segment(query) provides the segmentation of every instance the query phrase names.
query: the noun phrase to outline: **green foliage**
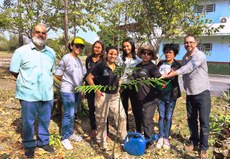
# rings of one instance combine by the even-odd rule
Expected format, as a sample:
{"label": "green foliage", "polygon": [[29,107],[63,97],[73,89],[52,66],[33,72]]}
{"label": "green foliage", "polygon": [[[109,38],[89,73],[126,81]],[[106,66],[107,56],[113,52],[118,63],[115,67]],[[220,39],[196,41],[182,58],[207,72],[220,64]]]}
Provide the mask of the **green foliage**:
{"label": "green foliage", "polygon": [[9,40],[2,36],[1,38],[0,36],[0,51],[8,51],[12,52],[19,47],[18,40],[18,36],[13,34],[9,34]]}
{"label": "green foliage", "polygon": [[59,147],[61,146],[61,136],[58,134],[50,134],[50,143],[48,143],[52,146]]}
{"label": "green foliage", "polygon": [[217,138],[220,134],[222,130],[224,125],[230,125],[230,115],[219,115],[213,114],[213,116],[210,116],[210,135],[211,133],[210,139],[209,141],[212,146],[215,142]]}
{"label": "green foliage", "polygon": [[230,115],[225,115],[227,116],[223,115],[214,115],[210,117],[210,124],[211,122],[210,126],[210,130],[212,134],[220,133],[221,129],[222,130],[221,126],[225,123],[226,123],[226,125],[230,124]]}
{"label": "green foliage", "polygon": [[65,50],[65,43],[64,36],[60,36],[59,38],[55,39],[48,39],[47,41],[47,45],[53,49],[55,50],[56,54],[56,58],[60,60],[65,54],[66,53]]}
{"label": "green foliage", "polygon": [[125,32],[119,30],[117,26],[116,25],[104,26],[101,25],[100,27],[100,31],[97,32],[98,36],[99,36],[101,41],[103,41],[105,46],[119,46],[121,42],[122,40],[124,40],[119,37],[124,37],[126,36]]}
{"label": "green foliage", "polygon": [[8,41],[5,37],[1,36],[0,36],[0,51],[6,51],[10,49],[8,49],[8,45],[7,41]]}
{"label": "green foliage", "polygon": [[[214,144],[218,136],[221,135],[221,131],[225,128],[223,127],[229,127],[230,125],[230,113],[229,115],[228,110],[230,107],[230,90],[227,91],[222,93],[221,98],[220,96],[219,101],[222,101],[218,103],[221,103],[218,107],[225,111],[221,114],[219,114],[215,113],[210,116],[210,133],[211,131],[210,142],[212,146]],[[215,103],[214,104],[215,106]]]}
{"label": "green foliage", "polygon": [[[58,37],[60,38],[52,39],[48,39],[47,41],[47,45],[55,50],[56,54],[56,58],[60,60],[66,53],[65,48],[65,37],[63,36]],[[86,55],[91,54],[91,52],[92,44],[91,44],[86,41],[85,42],[85,47],[81,55],[82,57],[82,55]],[[73,38],[71,37],[68,39],[70,40],[69,43],[71,42]],[[68,51],[69,53],[69,50]]]}
{"label": "green foliage", "polygon": [[[48,31],[52,29],[52,30],[56,31],[59,29],[64,30],[64,5],[63,1],[59,0],[32,0],[34,1],[22,0],[19,1],[13,0],[8,1],[6,0],[4,2],[4,6],[0,7],[0,24],[1,28],[10,32],[14,33],[18,33],[21,28],[23,31],[23,35],[31,38],[31,31],[34,26],[39,23],[43,23],[47,26]],[[68,24],[69,28],[73,28],[73,26],[77,26],[77,33],[79,28],[85,31],[90,30],[95,32],[94,24],[99,23],[99,19],[106,13],[105,6],[105,0],[87,0],[83,1],[69,1],[69,5],[68,12],[69,22]]]}
{"label": "green foliage", "polygon": [[[164,81],[160,78],[139,78],[141,79],[132,80],[128,80],[130,81],[126,83],[122,83],[120,86],[121,90],[126,89],[132,89],[133,85],[134,87],[135,88],[137,92],[138,90],[138,86],[143,85],[147,85],[151,87],[155,87],[155,84],[162,85]],[[116,87],[114,86],[107,86],[97,85],[89,86],[91,85],[88,85],[84,86],[79,86],[75,88],[77,90],[75,91],[81,92],[85,94],[86,93],[90,93],[92,91],[96,92],[97,90],[101,90],[105,91],[106,89],[111,90],[111,91],[116,89]]]}
{"label": "green foliage", "polygon": [[[214,32],[218,32],[219,28],[212,28],[206,25],[211,23],[210,19],[206,19],[204,13],[198,14],[196,12],[196,8],[199,3],[203,3],[201,1],[193,0],[186,1],[178,0],[137,0],[127,1],[123,0],[119,1],[113,0],[107,5],[110,12],[104,20],[106,20],[100,25],[109,26],[116,26],[127,25],[121,29],[130,34],[138,40],[138,43],[142,43],[144,42],[152,44],[158,52],[162,39],[167,39],[172,41],[179,38],[188,33],[198,35],[205,33],[209,35]],[[125,24],[136,24],[130,26]],[[109,31],[112,32],[112,30]]]}
{"label": "green foliage", "polygon": [[223,64],[209,63],[208,64],[208,70],[210,74],[217,74],[226,75],[230,75],[230,65],[227,63]]}

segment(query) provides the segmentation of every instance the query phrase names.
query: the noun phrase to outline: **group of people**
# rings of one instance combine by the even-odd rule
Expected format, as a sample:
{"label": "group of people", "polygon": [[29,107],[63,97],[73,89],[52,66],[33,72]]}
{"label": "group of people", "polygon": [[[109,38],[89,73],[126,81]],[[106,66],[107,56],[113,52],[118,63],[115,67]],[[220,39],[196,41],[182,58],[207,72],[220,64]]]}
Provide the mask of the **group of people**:
{"label": "group of people", "polygon": [[[10,70],[16,78],[16,96],[19,100],[21,105],[21,113],[23,124],[23,144],[25,148],[25,157],[34,157],[35,146],[50,152],[54,152],[53,147],[49,145],[49,131],[48,131],[53,103],[53,73],[57,79],[61,81],[61,87],[60,92],[63,104],[63,113],[61,133],[62,138],[61,143],[67,149],[73,149],[71,141],[77,142],[83,139],[81,136],[74,133],[75,113],[77,111],[81,96],[80,92],[76,92],[75,87],[83,85],[101,85],[106,88],[85,94],[88,102],[90,124],[91,128],[90,137],[95,138],[99,148],[104,152],[107,148],[108,114],[110,113],[114,118],[118,133],[118,142],[122,145],[127,133],[130,129],[128,116],[129,98],[135,121],[136,131],[143,134],[146,139],[152,138],[154,131],[154,124],[153,119],[156,107],[159,113],[159,139],[156,145],[157,148],[171,149],[169,138],[172,122],[172,118],[177,98],[181,96],[178,80],[178,75],[183,75],[184,86],[186,93],[186,104],[189,130],[190,132],[189,145],[186,146],[187,150],[199,150],[199,157],[207,157],[209,130],[210,98],[208,74],[207,64],[205,55],[197,49],[197,38],[193,35],[187,35],[184,39],[184,45],[187,52],[184,56],[181,64],[174,59],[180,50],[176,44],[166,44],[163,49],[165,60],[161,61],[156,65],[151,60],[157,60],[157,52],[149,45],[144,46],[139,48],[137,54],[133,38],[125,38],[122,43],[122,55],[119,59],[119,52],[117,48],[113,46],[105,47],[101,41],[96,41],[92,47],[92,54],[88,56],[84,67],[79,56],[84,48],[85,44],[83,39],[76,37],[69,45],[69,53],[63,56],[57,67],[55,52],[51,48],[46,45],[47,31],[45,25],[37,24],[32,31],[32,41],[28,44],[16,49],[11,60]],[[164,85],[153,83],[154,87],[144,83],[129,87],[125,89],[120,85],[123,83],[129,83],[129,81],[150,78],[160,78],[164,79]],[[34,138],[34,123],[37,116],[38,120],[38,132],[36,141]],[[123,73],[119,76],[114,70],[121,65],[124,69]],[[149,149],[153,143],[151,142],[146,145]],[[198,121],[199,119],[200,133],[198,135]],[[134,87],[138,88],[137,92]]]}

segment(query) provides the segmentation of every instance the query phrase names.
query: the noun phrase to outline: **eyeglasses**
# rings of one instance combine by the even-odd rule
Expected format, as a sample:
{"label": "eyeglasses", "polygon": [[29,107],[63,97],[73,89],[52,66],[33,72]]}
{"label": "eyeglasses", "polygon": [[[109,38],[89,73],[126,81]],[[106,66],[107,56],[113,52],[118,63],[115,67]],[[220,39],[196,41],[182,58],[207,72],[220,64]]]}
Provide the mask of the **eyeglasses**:
{"label": "eyeglasses", "polygon": [[197,42],[194,41],[188,41],[184,42],[184,44],[193,44]]}
{"label": "eyeglasses", "polygon": [[84,47],[84,45],[79,44],[75,44],[75,47],[78,48],[83,49]]}
{"label": "eyeglasses", "polygon": [[46,32],[36,31],[34,32],[37,34],[41,34],[46,35],[47,33]]}
{"label": "eyeglasses", "polygon": [[143,52],[142,55],[146,55],[151,56],[153,54],[149,52],[148,53],[144,52]]}

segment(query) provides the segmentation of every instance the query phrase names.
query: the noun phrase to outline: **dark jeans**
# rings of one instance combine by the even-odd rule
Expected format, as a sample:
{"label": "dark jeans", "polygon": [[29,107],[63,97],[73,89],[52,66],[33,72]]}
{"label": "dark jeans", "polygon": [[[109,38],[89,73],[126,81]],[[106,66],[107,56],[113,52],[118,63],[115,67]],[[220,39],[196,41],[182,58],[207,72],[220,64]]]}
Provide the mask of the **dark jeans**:
{"label": "dark jeans", "polygon": [[130,98],[132,110],[133,114],[135,119],[136,131],[141,133],[141,107],[138,103],[137,97],[136,93],[135,88],[131,88],[133,89],[131,90],[128,88],[124,90],[121,93],[121,98],[123,106],[124,107],[127,118],[127,131],[129,130],[128,117],[128,102],[129,98]]}
{"label": "dark jeans", "polygon": [[[49,132],[48,128],[49,129],[51,114],[52,109],[53,105],[53,100],[49,101],[36,101],[32,102],[28,101],[20,100],[21,108],[22,123],[23,127],[22,129],[23,133],[23,145],[26,147],[32,147],[41,146],[49,144],[49,136],[50,136]],[[38,120],[38,125],[37,144],[36,141],[34,139],[35,130],[34,129],[34,124],[37,116]]]}
{"label": "dark jeans", "polygon": [[90,122],[91,130],[96,130],[96,124],[95,113],[94,115],[95,111],[95,106],[94,101],[95,97],[95,93],[93,91],[91,92],[86,94],[87,102],[88,102],[89,114],[89,118]]}
{"label": "dark jeans", "polygon": [[198,132],[198,116],[199,114],[200,130],[200,150],[207,150],[209,146],[208,143],[209,133],[210,129],[209,124],[210,111],[211,105],[210,92],[208,90],[196,95],[187,95],[186,102],[187,113],[189,130],[190,132],[190,136],[189,140],[193,143],[194,146],[198,146],[199,141]]}
{"label": "dark jeans", "polygon": [[142,122],[144,133],[145,138],[148,139],[152,137],[154,133],[154,123],[153,119],[156,108],[158,104],[158,99],[156,98],[151,101],[143,103],[139,102],[141,103],[142,113]]}
{"label": "dark jeans", "polygon": [[172,118],[176,102],[176,99],[171,98],[171,90],[169,91],[164,91],[164,98],[160,98],[159,101],[158,107],[159,115],[159,123],[158,121],[159,127],[159,131],[160,137],[168,139],[169,137],[170,132],[172,123]]}

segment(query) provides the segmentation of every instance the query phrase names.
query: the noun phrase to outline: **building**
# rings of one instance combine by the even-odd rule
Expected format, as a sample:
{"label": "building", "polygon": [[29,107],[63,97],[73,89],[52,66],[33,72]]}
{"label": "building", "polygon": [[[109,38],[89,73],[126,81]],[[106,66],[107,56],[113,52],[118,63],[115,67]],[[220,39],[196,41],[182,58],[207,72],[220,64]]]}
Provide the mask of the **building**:
{"label": "building", "polygon": [[[207,1],[203,4],[198,7],[196,12],[199,13],[205,12],[206,14],[206,18],[207,18],[212,20],[212,24],[209,26],[215,28],[219,26],[219,25],[223,25],[225,27],[218,32],[210,36],[202,36],[197,39],[199,39],[199,43],[198,48],[203,51],[207,54],[207,62],[228,63],[229,65],[230,59],[230,0],[210,0],[208,1]],[[178,42],[180,46],[180,52],[178,56],[177,54],[176,60],[181,60],[183,56],[186,51],[184,48],[182,41]],[[165,44],[170,42],[168,41],[162,41],[160,45],[159,55],[163,55],[162,49],[164,45]]]}

